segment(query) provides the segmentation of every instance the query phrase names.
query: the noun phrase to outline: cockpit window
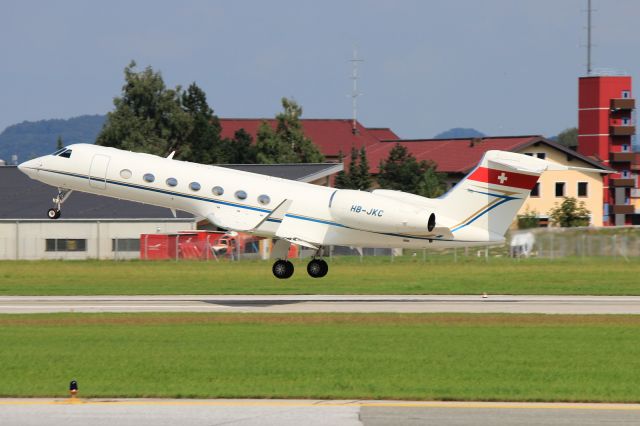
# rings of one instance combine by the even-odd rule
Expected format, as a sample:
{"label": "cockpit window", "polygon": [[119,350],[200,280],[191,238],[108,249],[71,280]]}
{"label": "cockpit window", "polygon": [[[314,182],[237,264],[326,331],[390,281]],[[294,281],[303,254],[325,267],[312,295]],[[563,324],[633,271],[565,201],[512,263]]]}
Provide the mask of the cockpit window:
{"label": "cockpit window", "polygon": [[61,148],[57,150],[53,153],[50,155],[55,156],[56,156],[66,150],[66,148],[62,147],[64,148]]}
{"label": "cockpit window", "polygon": [[72,151],[71,149],[67,149],[58,155],[58,156],[66,158],[70,158],[72,153]]}

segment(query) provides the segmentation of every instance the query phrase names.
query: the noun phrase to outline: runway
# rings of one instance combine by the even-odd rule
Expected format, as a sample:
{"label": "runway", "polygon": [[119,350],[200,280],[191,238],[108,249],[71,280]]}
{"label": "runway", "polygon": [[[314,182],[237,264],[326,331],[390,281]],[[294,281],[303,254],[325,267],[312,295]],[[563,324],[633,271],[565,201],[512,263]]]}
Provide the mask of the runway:
{"label": "runway", "polygon": [[326,313],[330,312],[395,313],[529,313],[552,314],[640,314],[640,296],[527,296],[489,295],[485,298],[479,295],[368,295],[364,296],[348,295],[270,295],[258,296],[236,295],[174,295],[170,296],[0,296],[0,313],[111,312],[239,312],[284,313]]}
{"label": "runway", "polygon": [[342,425],[346,426],[409,425],[435,424],[440,425],[580,425],[587,426],[604,424],[635,425],[640,417],[640,404],[508,403],[502,402],[375,401],[323,400],[199,400],[115,399],[107,400],[17,399],[0,399],[0,423],[4,426],[22,425],[33,426],[45,425],[49,426],[108,425],[134,426],[187,424],[191,426],[231,424],[247,426],[258,425]]}

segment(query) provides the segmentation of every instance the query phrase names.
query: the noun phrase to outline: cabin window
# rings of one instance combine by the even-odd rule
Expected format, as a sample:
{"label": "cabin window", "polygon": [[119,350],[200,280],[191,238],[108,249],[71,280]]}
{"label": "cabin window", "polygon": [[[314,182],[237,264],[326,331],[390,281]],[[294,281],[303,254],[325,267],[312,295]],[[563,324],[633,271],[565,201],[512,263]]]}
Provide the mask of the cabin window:
{"label": "cabin window", "polygon": [[220,196],[224,194],[224,190],[223,188],[219,186],[216,186],[212,188],[212,193],[217,196]]}
{"label": "cabin window", "polygon": [[578,182],[577,193],[579,198],[580,197],[587,197],[588,195],[588,182]]}
{"label": "cabin window", "polygon": [[66,158],[70,158],[71,154],[72,154],[72,150],[70,149],[68,149],[58,154],[58,156]]}
{"label": "cabin window", "polygon": [[191,182],[189,185],[190,189],[194,191],[199,191],[201,189],[201,185],[197,182]]}
{"label": "cabin window", "polygon": [[167,185],[173,187],[177,186],[177,182],[178,183],[176,179],[172,177],[171,177],[167,179],[166,182]]}
{"label": "cabin window", "polygon": [[556,182],[555,185],[555,196],[558,197],[564,197],[565,195],[565,182]]}
{"label": "cabin window", "polygon": [[266,205],[270,203],[270,198],[268,195],[264,194],[263,194],[258,197],[259,204]]}
{"label": "cabin window", "polygon": [[235,192],[235,197],[240,200],[244,200],[247,198],[247,194],[246,192],[242,190],[239,190]]}
{"label": "cabin window", "polygon": [[150,173],[147,173],[143,175],[143,180],[147,182],[151,183],[155,181],[155,177],[154,175]]}
{"label": "cabin window", "polygon": [[128,179],[132,177],[132,173],[131,170],[127,169],[124,169],[120,171],[120,176],[125,179]]}

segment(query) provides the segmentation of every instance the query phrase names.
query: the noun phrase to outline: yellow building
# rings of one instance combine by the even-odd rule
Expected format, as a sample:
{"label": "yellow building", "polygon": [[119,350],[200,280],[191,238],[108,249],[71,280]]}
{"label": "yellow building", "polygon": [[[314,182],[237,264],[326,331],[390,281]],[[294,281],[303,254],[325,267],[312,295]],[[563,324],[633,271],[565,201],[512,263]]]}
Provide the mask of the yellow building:
{"label": "yellow building", "polygon": [[[547,223],[550,210],[563,201],[563,197],[574,197],[580,202],[584,202],[585,207],[590,211],[590,225],[597,226],[603,226],[603,174],[589,173],[570,170],[572,171],[549,171],[544,173],[519,213],[536,212],[543,225]],[[559,149],[557,144],[539,143],[521,149],[515,152],[544,158],[548,161],[564,165],[590,168],[594,168],[594,160],[589,161],[573,151],[568,153],[566,149]],[[604,168],[603,164],[597,168]]]}

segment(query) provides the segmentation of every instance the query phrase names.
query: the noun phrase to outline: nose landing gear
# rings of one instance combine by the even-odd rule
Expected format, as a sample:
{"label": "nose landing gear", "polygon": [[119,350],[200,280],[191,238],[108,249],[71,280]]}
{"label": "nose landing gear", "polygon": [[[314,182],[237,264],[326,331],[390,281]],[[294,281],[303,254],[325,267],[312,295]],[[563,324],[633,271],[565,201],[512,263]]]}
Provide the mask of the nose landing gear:
{"label": "nose landing gear", "polygon": [[61,205],[68,197],[72,192],[72,190],[58,188],[58,194],[56,198],[53,198],[53,202],[55,203],[55,207],[51,208],[47,211],[47,215],[49,219],[56,219],[60,218],[61,214]]}

